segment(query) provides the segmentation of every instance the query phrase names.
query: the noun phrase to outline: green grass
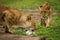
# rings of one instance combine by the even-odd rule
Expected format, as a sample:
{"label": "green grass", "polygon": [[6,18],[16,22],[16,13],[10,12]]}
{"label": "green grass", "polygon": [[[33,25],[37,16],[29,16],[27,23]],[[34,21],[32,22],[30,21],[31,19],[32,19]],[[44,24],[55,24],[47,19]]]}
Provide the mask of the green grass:
{"label": "green grass", "polygon": [[[60,24],[59,20],[60,22],[59,16],[60,18],[60,15],[57,15],[53,17],[52,24],[49,28],[43,27],[40,26],[40,23],[37,22],[36,25],[37,30],[35,30],[36,35],[39,36],[46,36],[48,40],[60,40]],[[17,31],[13,34],[21,35],[25,35],[25,32],[27,32],[20,29],[18,30],[20,31]]]}
{"label": "green grass", "polygon": [[46,1],[50,3],[54,11],[59,12],[60,10],[60,0],[0,0],[0,4],[1,3],[7,6],[16,8],[20,9],[21,8],[38,8],[39,7],[41,3],[46,2]]}
{"label": "green grass", "polygon": [[[36,30],[36,33],[39,35],[47,36],[50,40],[50,38],[53,40],[60,40],[60,24],[59,20],[60,22],[59,16],[60,18],[60,15],[58,15],[54,17],[53,18],[52,24],[50,28],[42,27],[39,28],[41,29]],[[37,27],[39,26],[38,24]]]}
{"label": "green grass", "polygon": [[[47,1],[51,4],[53,11],[58,12],[60,11],[60,0],[0,0],[0,4],[1,3],[9,7],[12,7],[20,9],[25,8],[38,8],[40,5],[41,4],[46,1]],[[42,35],[48,37],[49,39],[49,40],[53,39],[51,40],[60,40],[60,15],[57,15],[53,17],[52,23],[51,27],[47,28],[45,27],[40,27],[40,24],[38,23],[36,23],[37,30],[35,31],[38,36]],[[15,32],[15,34],[21,35],[25,35],[25,31],[24,31],[20,29],[20,30]],[[58,14],[58,13],[57,12],[57,14]],[[38,28],[39,28],[39,29],[38,30]]]}

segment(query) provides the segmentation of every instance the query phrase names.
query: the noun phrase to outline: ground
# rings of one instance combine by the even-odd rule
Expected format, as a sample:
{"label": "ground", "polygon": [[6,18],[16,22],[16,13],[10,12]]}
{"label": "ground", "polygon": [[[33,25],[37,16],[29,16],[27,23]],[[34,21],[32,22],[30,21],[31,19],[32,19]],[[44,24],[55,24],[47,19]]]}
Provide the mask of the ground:
{"label": "ground", "polygon": [[[40,6],[40,4],[46,1],[50,3],[55,14],[56,11],[57,15],[53,16],[53,19],[51,23],[53,24],[49,28],[43,27],[40,26],[39,22],[36,23],[36,28],[38,29],[34,31],[36,32],[37,36],[40,36],[43,35],[43,36],[46,36],[49,40],[60,40],[60,0],[39,0],[37,1],[37,0],[18,0],[16,1],[16,0],[14,0],[12,1],[12,0],[0,0],[0,3],[4,4],[5,6],[12,7],[12,8],[16,8],[22,11],[23,13],[32,14],[32,13],[37,13],[38,15],[39,11],[37,11],[37,10],[40,10],[38,8]],[[25,31],[22,31],[21,29],[18,29],[19,30],[14,33],[14,34],[17,34],[17,35],[25,35]],[[27,8],[29,9],[28,11]],[[23,8],[24,10],[22,10]],[[31,11],[30,9],[32,9]],[[35,10],[36,9],[36,11]],[[26,10],[27,10],[27,11]],[[32,11],[33,10],[33,11]]]}

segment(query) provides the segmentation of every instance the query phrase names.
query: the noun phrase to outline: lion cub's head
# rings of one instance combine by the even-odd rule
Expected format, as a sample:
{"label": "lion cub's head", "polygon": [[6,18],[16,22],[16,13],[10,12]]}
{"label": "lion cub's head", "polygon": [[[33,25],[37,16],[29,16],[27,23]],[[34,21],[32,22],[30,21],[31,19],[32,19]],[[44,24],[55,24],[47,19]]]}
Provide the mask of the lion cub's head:
{"label": "lion cub's head", "polygon": [[41,12],[42,11],[47,11],[51,9],[49,8],[51,8],[49,3],[48,2],[44,2],[46,3],[41,4],[39,8]]}

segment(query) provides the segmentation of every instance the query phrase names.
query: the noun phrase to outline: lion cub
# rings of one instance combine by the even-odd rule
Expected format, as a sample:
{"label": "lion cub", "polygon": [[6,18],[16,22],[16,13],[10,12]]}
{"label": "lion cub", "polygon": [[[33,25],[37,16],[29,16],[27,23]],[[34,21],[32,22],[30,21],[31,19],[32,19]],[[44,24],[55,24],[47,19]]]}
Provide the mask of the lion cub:
{"label": "lion cub", "polygon": [[41,4],[39,8],[40,12],[40,16],[41,20],[40,21],[42,26],[46,26],[46,27],[50,26],[52,18],[52,14],[53,14],[50,4],[47,2],[43,3],[42,6]]}

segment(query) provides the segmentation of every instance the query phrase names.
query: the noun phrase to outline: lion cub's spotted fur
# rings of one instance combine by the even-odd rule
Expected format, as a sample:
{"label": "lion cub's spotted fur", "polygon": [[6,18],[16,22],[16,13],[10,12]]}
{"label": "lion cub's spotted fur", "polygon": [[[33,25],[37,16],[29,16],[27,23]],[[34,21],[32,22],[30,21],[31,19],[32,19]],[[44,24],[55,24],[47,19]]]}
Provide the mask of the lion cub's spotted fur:
{"label": "lion cub's spotted fur", "polygon": [[43,3],[42,6],[41,4],[39,8],[40,10],[40,14],[41,20],[40,21],[42,26],[46,26],[46,27],[50,26],[52,17],[52,12],[50,4],[47,2]]}

